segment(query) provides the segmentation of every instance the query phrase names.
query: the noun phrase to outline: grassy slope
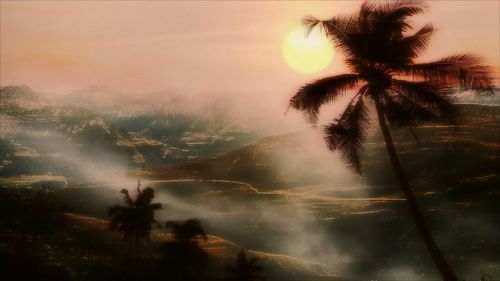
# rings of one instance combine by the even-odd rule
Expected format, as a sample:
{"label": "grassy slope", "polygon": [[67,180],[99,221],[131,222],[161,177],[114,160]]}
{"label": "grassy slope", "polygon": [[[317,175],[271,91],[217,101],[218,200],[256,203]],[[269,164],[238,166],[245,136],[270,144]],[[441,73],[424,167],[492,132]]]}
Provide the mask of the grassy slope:
{"label": "grassy slope", "polygon": [[[57,232],[38,236],[38,247],[33,251],[49,264],[62,266],[68,270],[74,280],[141,280],[155,272],[158,266],[161,267],[160,253],[157,249],[161,243],[172,239],[171,234],[153,232],[151,244],[147,244],[128,253],[120,235],[108,232],[108,221],[71,213],[66,213],[67,225],[64,229]],[[249,254],[258,258],[269,280],[299,280],[303,279],[314,280],[337,280],[332,273],[324,265],[302,261],[288,256],[249,251]],[[208,274],[207,280],[221,280],[224,275],[224,267],[234,263],[234,259],[241,248],[237,245],[218,237],[210,235],[208,241],[199,241],[200,245],[209,253]]]}

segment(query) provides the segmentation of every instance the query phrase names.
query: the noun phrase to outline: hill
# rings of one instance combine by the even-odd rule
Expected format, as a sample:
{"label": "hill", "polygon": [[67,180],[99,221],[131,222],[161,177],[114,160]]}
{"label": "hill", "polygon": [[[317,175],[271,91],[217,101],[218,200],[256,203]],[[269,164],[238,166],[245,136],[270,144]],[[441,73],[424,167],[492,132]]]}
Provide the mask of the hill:
{"label": "hill", "polygon": [[52,100],[45,94],[37,93],[25,86],[10,86],[0,88],[0,145],[0,177],[6,185],[22,176],[48,176],[58,176],[63,178],[64,183],[72,184],[107,179],[100,171],[106,169],[112,170],[124,177],[128,169],[164,165],[217,155],[253,141],[256,137],[255,133],[242,128],[221,117],[206,119],[195,114],[185,113],[171,113],[162,111],[144,112],[125,115],[107,115],[78,100],[77,97],[86,100],[87,96],[97,98],[90,102],[99,104],[97,97],[104,94],[112,105],[120,97],[121,93],[105,88],[95,88],[65,97],[75,102],[67,103]]}
{"label": "hill", "polygon": [[[53,280],[143,280],[160,276],[163,265],[161,259],[160,244],[173,239],[172,235],[161,230],[153,231],[151,242],[130,250],[122,239],[121,234],[113,233],[108,230],[108,221],[88,216],[65,212],[64,214],[59,201],[53,201],[54,192],[34,192],[24,189],[2,189],[0,191],[1,214],[0,223],[2,230],[0,234],[0,259],[3,272],[10,272],[16,275],[18,280],[32,280],[23,278],[31,274],[41,278],[49,277]],[[249,250],[250,255],[258,258],[268,280],[338,280],[333,271],[324,265],[287,256]],[[235,263],[235,258],[241,247],[222,238],[209,234],[207,241],[199,240],[199,244],[209,255],[204,280],[220,280],[225,276],[224,267]]]}
{"label": "hill", "polygon": [[[160,179],[180,179],[184,178],[207,179],[227,179],[249,183],[261,190],[270,190],[288,187],[320,184],[333,186],[352,185],[363,185],[378,186],[387,192],[387,187],[391,187],[395,181],[390,171],[389,163],[380,133],[376,130],[372,130],[366,143],[362,158],[364,178],[360,178],[347,171],[336,155],[327,151],[321,141],[321,135],[310,131],[303,131],[265,138],[255,143],[215,157],[182,164],[155,168],[142,169],[138,175]],[[429,191],[439,186],[444,189],[462,184],[475,184],[493,186],[500,181],[495,167],[499,167],[500,107],[475,105],[459,105],[463,113],[463,123],[457,127],[442,125],[421,125],[416,130],[421,137],[417,140],[407,131],[394,131],[395,144],[411,181],[417,186],[426,186]]]}

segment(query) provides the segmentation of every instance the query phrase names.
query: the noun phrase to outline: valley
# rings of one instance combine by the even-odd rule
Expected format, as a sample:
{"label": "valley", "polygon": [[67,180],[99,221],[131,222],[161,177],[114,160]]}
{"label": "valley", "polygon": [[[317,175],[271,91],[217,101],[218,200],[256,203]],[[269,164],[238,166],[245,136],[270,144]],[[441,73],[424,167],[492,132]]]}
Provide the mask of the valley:
{"label": "valley", "polygon": [[[121,202],[120,188],[133,189],[138,180],[156,190],[156,201],[166,205],[157,215],[159,221],[200,218],[209,233],[253,251],[288,256],[321,265],[321,269],[310,270],[308,278],[322,278],[325,270],[360,279],[375,275],[380,280],[401,280],[433,275],[432,266],[409,219],[404,199],[388,169],[388,160],[378,131],[371,130],[362,156],[363,176],[356,175],[347,170],[338,156],[325,150],[318,130],[302,129],[270,136],[257,129],[251,130],[220,116],[216,118],[206,118],[186,113],[144,113],[127,116],[103,114],[86,108],[25,102],[23,96],[31,101],[36,94],[24,88],[2,90],[2,119],[0,183],[3,187],[49,192],[53,204],[66,206],[68,212],[107,220],[107,207]],[[464,122],[456,128],[438,125],[423,125],[417,128],[421,138],[417,141],[407,131],[395,132],[395,140],[403,163],[437,240],[451,256],[450,262],[462,276],[477,277],[480,271],[500,272],[494,249],[500,246],[496,238],[500,231],[494,222],[499,211],[498,170],[500,108],[493,106],[459,105],[464,114]],[[407,270],[408,264],[417,265],[418,270]]]}

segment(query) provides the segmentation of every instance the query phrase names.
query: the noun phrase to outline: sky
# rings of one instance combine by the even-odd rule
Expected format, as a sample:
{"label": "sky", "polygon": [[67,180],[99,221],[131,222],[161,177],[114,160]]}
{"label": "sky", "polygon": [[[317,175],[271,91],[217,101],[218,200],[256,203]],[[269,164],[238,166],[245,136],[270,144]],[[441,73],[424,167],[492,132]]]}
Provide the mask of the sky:
{"label": "sky", "polygon": [[[140,94],[166,89],[183,91],[194,90],[202,92],[281,98],[288,97],[301,85],[312,79],[344,72],[345,68],[339,53],[335,52],[332,63],[320,73],[302,74],[295,71],[286,64],[282,54],[282,43],[288,33],[300,24],[302,18],[307,15],[324,18],[356,11],[360,7],[361,1],[286,2],[230,1],[215,2],[201,1],[188,2],[144,1],[1,1],[0,52],[0,85],[25,84],[39,92],[61,92],[81,89],[91,86],[108,86],[126,93]],[[429,13],[413,18],[416,28],[430,21],[438,29],[427,52],[422,55],[421,62],[460,52],[471,52],[483,56],[498,77],[500,61],[500,1],[429,1]]]}

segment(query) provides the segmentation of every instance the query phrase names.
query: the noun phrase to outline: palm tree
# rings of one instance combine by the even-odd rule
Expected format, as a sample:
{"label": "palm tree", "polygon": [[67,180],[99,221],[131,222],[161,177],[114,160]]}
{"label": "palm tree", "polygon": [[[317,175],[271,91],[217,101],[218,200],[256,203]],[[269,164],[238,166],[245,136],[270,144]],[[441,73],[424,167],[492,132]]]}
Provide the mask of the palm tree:
{"label": "palm tree", "polygon": [[250,259],[248,259],[246,254],[244,250],[241,250],[238,254],[236,266],[229,266],[224,269],[230,275],[225,279],[228,281],[246,281],[265,280],[264,276],[259,273],[263,270],[261,266],[257,264],[258,259],[254,257]]}
{"label": "palm tree", "polygon": [[208,255],[203,248],[200,247],[197,240],[200,236],[203,240],[207,241],[208,237],[199,220],[195,219],[189,219],[185,222],[169,221],[166,224],[166,228],[171,228],[173,234],[174,240],[163,243],[160,248],[162,252],[166,267],[165,267],[167,275],[174,280],[185,280],[192,281],[201,279],[202,271],[208,258]]}
{"label": "palm tree", "polygon": [[373,102],[379,125],[383,135],[392,167],[408,203],[411,214],[419,232],[430,254],[445,281],[456,281],[457,278],[434,241],[398,158],[388,124],[394,128],[408,128],[412,132],[419,122],[441,121],[457,125],[459,114],[457,107],[452,103],[449,95],[453,90],[492,91],[492,82],[489,70],[479,57],[469,54],[460,54],[425,63],[418,63],[414,61],[427,46],[434,31],[433,26],[429,23],[410,35],[411,25],[407,22],[408,17],[425,12],[424,2],[412,0],[402,0],[383,3],[364,2],[361,6],[359,13],[349,16],[339,16],[326,20],[320,20],[313,17],[306,17],[303,21],[309,32],[316,26],[322,28],[335,45],[344,55],[350,73],[323,78],[303,86],[290,100],[290,106],[304,113],[307,120],[313,124],[317,124],[319,111],[322,105],[346,94],[354,94],[342,115],[324,128],[326,144],[330,150],[339,150],[347,165],[361,175],[360,153],[369,121],[368,110],[365,102]]}
{"label": "palm tree", "polygon": [[162,208],[161,203],[152,203],[154,196],[154,191],[152,188],[148,187],[143,190],[140,187],[140,182],[138,182],[137,193],[136,199],[134,201],[130,196],[128,190],[124,189],[121,190],[126,206],[122,206],[116,205],[109,208],[109,215],[112,217],[109,225],[110,230],[114,232],[123,232],[124,239],[128,244],[128,250],[133,245],[138,246],[141,240],[145,240],[149,241],[153,224],[160,225],[154,218],[154,211]]}

